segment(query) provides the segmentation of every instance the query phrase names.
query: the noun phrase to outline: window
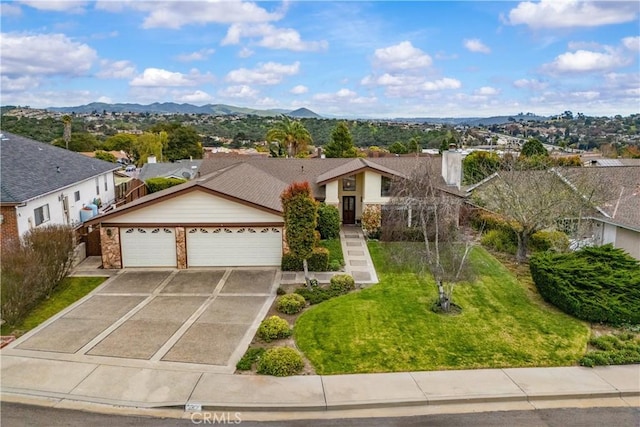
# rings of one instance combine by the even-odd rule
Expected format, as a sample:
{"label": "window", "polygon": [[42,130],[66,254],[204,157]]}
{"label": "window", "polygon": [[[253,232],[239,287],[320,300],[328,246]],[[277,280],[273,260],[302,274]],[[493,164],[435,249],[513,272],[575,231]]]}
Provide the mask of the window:
{"label": "window", "polygon": [[95,178],[96,190],[96,194],[100,195],[100,188],[99,177],[97,177]]}
{"label": "window", "polygon": [[80,201],[80,191],[76,191],[74,194],[74,199],[76,202]]}
{"label": "window", "polygon": [[392,179],[388,177],[382,175],[381,180],[381,197],[390,197],[391,195],[391,189]]}
{"label": "window", "polygon": [[108,179],[106,175],[104,177],[104,188],[105,192],[108,191]]}
{"label": "window", "polygon": [[356,177],[357,176],[353,175],[352,176],[346,177],[342,179],[342,190],[345,191],[355,191],[356,189]]}
{"label": "window", "polygon": [[35,225],[38,226],[50,220],[49,213],[49,209],[48,204],[46,204],[38,208],[34,209]]}

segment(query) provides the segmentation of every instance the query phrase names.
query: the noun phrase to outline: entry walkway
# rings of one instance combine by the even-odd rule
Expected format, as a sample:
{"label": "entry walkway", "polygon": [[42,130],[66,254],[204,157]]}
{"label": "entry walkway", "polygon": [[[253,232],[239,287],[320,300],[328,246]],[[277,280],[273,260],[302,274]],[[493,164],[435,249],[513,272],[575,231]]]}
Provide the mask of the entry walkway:
{"label": "entry walkway", "polygon": [[[344,271],[332,272],[309,272],[310,279],[315,279],[320,283],[328,283],[333,276],[337,274],[349,274],[353,276],[356,283],[360,285],[368,285],[378,283],[377,275],[367,247],[366,240],[363,234],[362,229],[358,226],[342,226],[340,233],[340,237],[344,260],[345,264]],[[281,283],[286,285],[291,284],[304,284],[304,272],[282,272],[282,278]]]}

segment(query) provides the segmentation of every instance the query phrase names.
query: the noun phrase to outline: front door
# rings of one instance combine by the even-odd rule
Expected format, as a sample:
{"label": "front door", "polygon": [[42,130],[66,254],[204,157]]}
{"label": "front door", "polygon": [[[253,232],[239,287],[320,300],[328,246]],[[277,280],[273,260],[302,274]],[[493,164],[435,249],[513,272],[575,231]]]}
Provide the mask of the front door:
{"label": "front door", "polygon": [[356,204],[356,200],[355,196],[343,196],[343,214],[342,216],[343,224],[355,224]]}

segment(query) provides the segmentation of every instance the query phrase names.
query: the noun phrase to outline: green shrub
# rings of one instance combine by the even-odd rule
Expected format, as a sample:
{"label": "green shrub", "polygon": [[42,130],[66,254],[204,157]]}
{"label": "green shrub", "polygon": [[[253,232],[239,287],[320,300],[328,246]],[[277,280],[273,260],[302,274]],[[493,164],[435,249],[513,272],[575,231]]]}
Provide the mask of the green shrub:
{"label": "green shrub", "polygon": [[305,306],[306,302],[304,297],[298,294],[289,294],[278,297],[276,301],[276,308],[279,312],[290,315],[299,313]]}
{"label": "green shrub", "polygon": [[318,223],[316,229],[320,234],[321,239],[334,239],[339,237],[340,229],[340,217],[339,210],[334,205],[326,205],[325,203],[321,203],[318,208]]}
{"label": "green shrub", "polygon": [[511,234],[505,230],[499,229],[492,229],[487,232],[482,236],[481,240],[481,244],[496,251],[501,252],[513,254],[517,253],[517,242],[514,242]]}
{"label": "green shrub", "polygon": [[238,362],[237,361],[236,368],[238,370],[251,370],[254,363],[256,363],[260,358],[265,351],[265,348],[259,348],[253,347],[255,348],[249,348]]}
{"label": "green shrub", "polygon": [[545,252],[534,254],[530,260],[530,268],[533,279],[542,297],[562,310],[583,320],[614,325],[640,323],[640,263],[622,250],[609,245],[598,247],[587,247],[577,251],[564,254]]}
{"label": "green shrub", "polygon": [[328,270],[331,271],[339,271],[342,267],[342,263],[338,260],[334,259],[329,262]]}
{"label": "green shrub", "polygon": [[570,243],[568,236],[564,233],[560,231],[538,231],[532,235],[529,241],[529,246],[532,252],[538,252],[549,251],[560,252],[568,252]]}
{"label": "green shrub", "polygon": [[335,296],[345,294],[355,289],[355,282],[352,276],[345,274],[334,275],[330,280],[329,291]]}
{"label": "green shrub", "polygon": [[295,293],[300,295],[304,297],[304,299],[312,305],[318,304],[331,298],[330,293],[326,290],[322,288],[315,286],[310,289],[306,287],[299,288],[295,290]]}
{"label": "green shrub", "polygon": [[287,321],[277,316],[272,316],[263,320],[260,325],[257,332],[259,337],[266,342],[270,342],[277,339],[288,338],[292,333],[291,327]]}
{"label": "green shrub", "polygon": [[304,362],[300,353],[292,348],[286,347],[276,347],[266,350],[258,362],[257,371],[260,374],[278,376],[280,377],[294,375],[302,371],[304,367]]}
{"label": "green shrub", "polygon": [[154,178],[146,179],[145,183],[150,193],[154,193],[186,182],[186,180],[181,178],[171,178],[158,177]]}
{"label": "green shrub", "polygon": [[[307,261],[309,271],[319,272],[328,271],[329,261],[329,252],[326,248],[320,247],[313,248],[313,253]],[[282,271],[303,271],[303,261],[290,253],[287,253],[282,256],[281,267]]]}
{"label": "green shrub", "polygon": [[285,295],[287,293],[286,290],[279,286],[277,289],[276,293],[278,296]]}

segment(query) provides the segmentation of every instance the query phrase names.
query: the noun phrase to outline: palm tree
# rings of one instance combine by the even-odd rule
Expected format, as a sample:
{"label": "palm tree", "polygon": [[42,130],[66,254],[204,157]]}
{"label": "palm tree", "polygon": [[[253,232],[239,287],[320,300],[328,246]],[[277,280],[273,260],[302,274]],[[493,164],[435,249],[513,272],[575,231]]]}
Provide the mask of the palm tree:
{"label": "palm tree", "polygon": [[71,131],[72,119],[69,115],[65,115],[62,117],[62,121],[64,125],[63,138],[65,142],[67,151],[69,148],[69,143],[71,139]]}
{"label": "palm tree", "polygon": [[269,129],[266,136],[267,142],[271,143],[276,142],[283,146],[286,146],[288,151],[288,157],[294,157],[299,153],[304,151],[308,144],[312,142],[312,138],[309,132],[300,121],[292,120],[288,116],[283,116],[280,121],[275,123],[273,128]]}

